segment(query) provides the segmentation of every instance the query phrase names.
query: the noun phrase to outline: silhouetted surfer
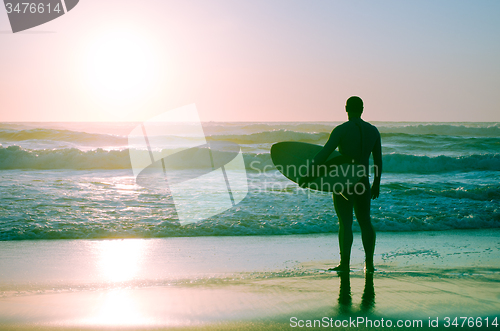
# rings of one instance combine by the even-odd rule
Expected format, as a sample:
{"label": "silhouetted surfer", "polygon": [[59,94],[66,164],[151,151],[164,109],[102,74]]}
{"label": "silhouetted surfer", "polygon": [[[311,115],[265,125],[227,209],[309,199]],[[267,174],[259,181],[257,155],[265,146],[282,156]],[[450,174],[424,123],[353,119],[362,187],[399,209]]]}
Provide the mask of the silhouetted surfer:
{"label": "silhouetted surfer", "polygon": [[[357,95],[348,99],[345,106],[348,117],[348,121],[334,128],[328,141],[320,152],[314,157],[313,165],[323,164],[334,150],[338,147],[341,154],[364,166],[366,175],[359,181],[363,186],[364,190],[345,190],[340,193],[334,193],[333,198],[335,210],[339,219],[339,228],[340,264],[329,270],[342,271],[349,271],[351,250],[353,239],[352,227],[353,219],[353,210],[361,229],[363,246],[365,251],[365,270],[370,272],[374,271],[373,259],[375,244],[375,232],[371,223],[370,212],[370,198],[375,200],[379,196],[382,167],[381,140],[379,132],[376,127],[362,120],[361,115],[363,111],[363,102]],[[369,154],[373,154],[375,176],[371,190],[368,176]]]}

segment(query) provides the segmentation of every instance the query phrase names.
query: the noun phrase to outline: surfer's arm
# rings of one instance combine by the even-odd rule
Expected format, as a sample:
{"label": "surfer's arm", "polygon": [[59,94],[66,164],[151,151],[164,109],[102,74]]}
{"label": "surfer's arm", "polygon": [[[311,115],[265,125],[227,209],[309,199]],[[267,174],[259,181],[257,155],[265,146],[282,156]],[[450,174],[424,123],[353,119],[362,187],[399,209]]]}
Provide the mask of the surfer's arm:
{"label": "surfer's arm", "polygon": [[318,165],[324,164],[333,151],[337,148],[340,143],[341,134],[340,129],[339,127],[336,127],[332,132],[329,139],[325,145],[319,153],[315,156],[313,160],[313,164]]}
{"label": "surfer's arm", "polygon": [[371,199],[375,199],[379,197],[380,189],[380,184],[382,172],[382,156],[381,141],[380,134],[378,134],[378,137],[372,152],[374,164],[374,179],[373,184],[371,190]]}
{"label": "surfer's arm", "polygon": [[325,163],[330,155],[338,146],[340,142],[340,138],[341,136],[339,126],[332,131],[329,139],[325,145],[322,149],[313,159],[309,167],[308,171],[306,175],[299,178],[298,182],[301,187],[306,185],[316,177],[310,175],[318,172],[313,170],[313,166],[318,166]]}
{"label": "surfer's arm", "polygon": [[314,180],[315,176],[311,176],[311,174],[315,174],[318,172],[313,170],[314,166],[318,166],[325,163],[328,158],[332,152],[336,149],[340,142],[340,128],[336,127],[333,131],[325,145],[313,159],[311,163],[307,172],[306,176],[301,177],[298,182],[301,187],[307,185],[310,181]]}

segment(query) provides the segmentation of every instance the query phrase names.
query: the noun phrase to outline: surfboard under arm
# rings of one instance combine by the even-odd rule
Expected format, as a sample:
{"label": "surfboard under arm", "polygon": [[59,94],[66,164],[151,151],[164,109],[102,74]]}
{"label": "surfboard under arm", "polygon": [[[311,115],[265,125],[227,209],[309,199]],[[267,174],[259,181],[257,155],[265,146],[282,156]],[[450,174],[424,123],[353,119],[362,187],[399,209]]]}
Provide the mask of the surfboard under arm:
{"label": "surfboard under arm", "polygon": [[[329,192],[337,192],[341,188],[350,185],[355,185],[360,179],[361,170],[362,166],[354,162],[352,158],[342,155],[338,151],[334,151],[323,165],[319,165],[315,171],[318,174],[307,183],[307,187],[314,190]],[[286,177],[297,184],[302,177],[307,175],[310,166],[314,157],[322,148],[322,146],[307,143],[297,142],[281,142],[271,146],[271,157],[274,164],[279,171]]]}

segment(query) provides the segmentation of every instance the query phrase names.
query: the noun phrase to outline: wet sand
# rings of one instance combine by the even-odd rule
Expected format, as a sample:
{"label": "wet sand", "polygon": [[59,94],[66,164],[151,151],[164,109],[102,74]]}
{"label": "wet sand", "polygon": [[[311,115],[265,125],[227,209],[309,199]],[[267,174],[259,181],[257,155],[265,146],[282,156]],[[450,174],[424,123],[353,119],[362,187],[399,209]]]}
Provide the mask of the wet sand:
{"label": "wet sand", "polygon": [[77,240],[0,242],[0,329],[165,329],[215,329],[225,330],[296,329],[315,320],[323,323],[319,329],[343,329],[342,322],[356,318],[358,328],[376,329],[377,322],[390,320],[395,330],[397,321],[421,321],[422,329],[437,318],[440,326],[445,329],[446,317],[473,317],[476,324],[480,317],[484,327],[487,318],[490,323],[500,315],[500,230],[485,230],[414,233],[379,233],[376,254],[377,272],[366,277],[362,269],[363,256],[359,234],[354,238],[352,273],[343,276],[325,270],[337,262],[337,236],[332,235],[179,238],[87,241]]}

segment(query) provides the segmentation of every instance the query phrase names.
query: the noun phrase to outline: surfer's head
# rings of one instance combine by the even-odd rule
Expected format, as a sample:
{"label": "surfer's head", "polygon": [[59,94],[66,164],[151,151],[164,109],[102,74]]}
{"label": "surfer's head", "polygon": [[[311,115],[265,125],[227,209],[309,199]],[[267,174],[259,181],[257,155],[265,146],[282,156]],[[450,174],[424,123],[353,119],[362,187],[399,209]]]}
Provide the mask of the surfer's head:
{"label": "surfer's head", "polygon": [[362,99],[356,96],[351,96],[346,102],[346,111],[350,117],[360,117],[363,111],[363,103]]}

